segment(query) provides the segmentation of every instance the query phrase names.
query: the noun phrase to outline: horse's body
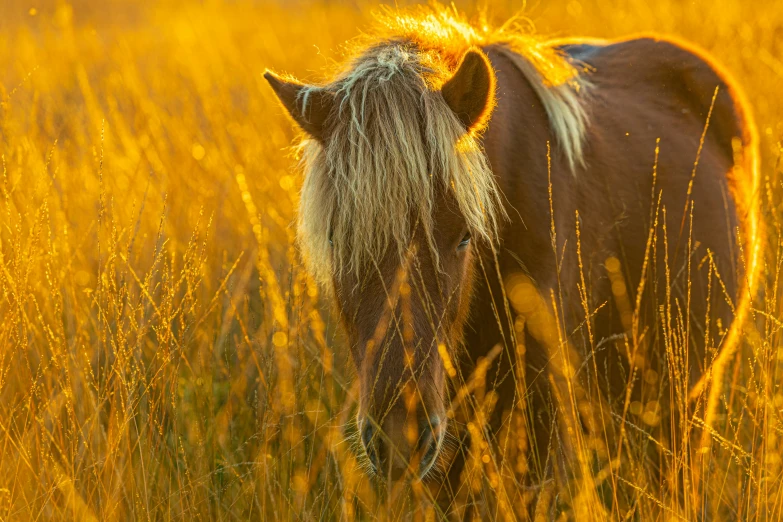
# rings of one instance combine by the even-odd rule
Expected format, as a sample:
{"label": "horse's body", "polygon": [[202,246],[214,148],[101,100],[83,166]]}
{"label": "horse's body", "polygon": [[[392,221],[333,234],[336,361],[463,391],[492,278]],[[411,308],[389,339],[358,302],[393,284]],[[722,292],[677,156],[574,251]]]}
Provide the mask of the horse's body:
{"label": "horse's body", "polygon": [[[413,377],[419,393],[418,425],[435,442],[419,457],[423,476],[442,445],[437,430],[446,424],[444,345],[469,377],[479,359],[499,343],[504,348],[486,378],[487,386],[497,388],[499,403],[495,406],[489,430],[498,433],[514,405],[524,398],[529,401],[539,459],[531,467],[535,482],[551,473],[551,404],[556,403],[546,365],[556,356],[532,318],[525,342],[527,390],[520,390],[514,336],[522,333],[516,317],[525,316],[524,307],[508,306],[508,281],[524,273],[551,312],[564,342],[586,359],[574,377],[597,384],[612,410],[641,395],[634,369],[662,376],[677,366],[693,385],[719,348],[735,312],[744,278],[739,260],[738,228],[749,241],[757,234],[751,194],[758,182],[751,164],[755,145],[752,127],[735,90],[703,55],[676,43],[649,37],[600,44],[559,43],[548,47],[580,73],[577,79],[548,73],[542,65],[501,38],[481,38],[453,19],[438,26],[447,37],[421,34],[431,25],[402,25],[358,58],[344,76],[322,88],[308,88],[270,75],[267,77],[288,110],[312,138],[304,200],[341,188],[330,184],[354,183],[347,194],[360,194],[364,177],[383,187],[384,176],[400,174],[367,170],[351,181],[351,169],[321,157],[357,156],[365,138],[376,154],[406,155],[393,133],[406,129],[392,116],[395,112],[420,111],[425,144],[433,145],[429,115],[445,100],[470,137],[479,139],[504,206],[494,227],[477,230],[453,179],[442,185],[433,176],[432,224],[421,225],[419,201],[408,201],[410,233],[390,233],[380,254],[361,234],[371,217],[354,224],[359,238],[341,229],[343,206],[355,204],[354,212],[370,212],[345,197],[326,211],[316,205],[317,221],[303,224],[306,251],[332,286],[355,353],[362,388],[359,421],[374,469],[398,465],[394,462],[394,446],[412,460],[417,447],[402,428],[407,417],[400,403],[411,404],[402,388]],[[395,92],[393,71],[406,71],[410,53],[439,61],[434,72],[417,64],[412,70],[454,74],[450,81],[435,80],[416,91],[409,84]],[[352,88],[370,77],[357,76],[366,67],[384,67],[384,75],[377,85],[390,90],[380,98],[372,99],[373,83],[365,83],[358,113],[353,106]],[[481,186],[481,163],[471,163],[483,211],[492,214],[490,189]],[[392,452],[385,457],[372,445],[379,426],[391,440]],[[354,126],[362,138],[343,141],[337,149],[329,137]],[[458,483],[462,459],[444,459],[443,465]],[[329,252],[333,232],[353,248]],[[468,248],[470,237],[490,230],[496,236]],[[401,126],[388,134],[372,126],[387,119]],[[424,108],[393,107],[395,100],[421,100]],[[653,346],[648,354],[629,354],[627,346]],[[393,241],[418,248],[398,255]],[[355,269],[364,259],[371,268],[365,278]],[[605,266],[610,258],[619,259],[613,278]]]}
{"label": "horse's body", "polygon": [[[584,164],[572,171],[564,155],[553,152],[548,166],[546,145],[558,142],[537,95],[504,49],[484,48],[498,76],[498,101],[483,142],[498,183],[511,205],[497,252],[501,278],[523,270],[548,300],[552,292],[563,307],[562,328],[585,355],[602,342],[626,331],[604,263],[613,256],[621,260],[628,294],[634,301],[646,258],[647,283],[639,314],[649,343],[658,348],[642,364],[662,375],[668,371],[661,306],[666,304],[665,252],[662,246],[665,220],[672,300],[691,310],[688,343],[690,385],[700,377],[714,355],[705,361],[705,346],[709,264],[703,260],[710,251],[726,289],[721,291],[713,273],[710,297],[710,348],[715,349],[734,314],[725,296],[738,297],[742,275],[737,240],[738,228],[747,235],[751,209],[748,192],[756,183],[750,159],[753,153],[752,127],[734,90],[707,59],[677,43],[651,36],[610,43],[562,45],[561,50],[588,67],[591,86],[586,103],[590,122],[585,142]],[[507,344],[512,321],[504,320],[501,285],[490,255],[484,262],[488,284],[478,288],[466,337],[466,372],[496,343]],[[544,403],[552,401],[544,371],[552,354],[528,334],[526,342],[527,368],[526,382],[536,390],[532,397],[538,447],[545,453],[551,420]],[[595,351],[594,355],[602,386],[621,410],[630,370],[624,342]],[[496,429],[512,406],[514,380],[507,377],[501,386],[495,419]],[[600,308],[592,319],[594,341],[587,339],[584,308],[578,289],[586,281],[590,311]],[[657,214],[658,253],[648,251],[648,241]],[[550,179],[558,255],[553,252],[550,217]],[[735,167],[735,148],[745,148],[748,162]],[[509,359],[500,358],[496,370],[501,378],[509,373]],[[579,216],[582,270],[577,256],[576,212]],[[543,455],[537,465],[545,467]]]}

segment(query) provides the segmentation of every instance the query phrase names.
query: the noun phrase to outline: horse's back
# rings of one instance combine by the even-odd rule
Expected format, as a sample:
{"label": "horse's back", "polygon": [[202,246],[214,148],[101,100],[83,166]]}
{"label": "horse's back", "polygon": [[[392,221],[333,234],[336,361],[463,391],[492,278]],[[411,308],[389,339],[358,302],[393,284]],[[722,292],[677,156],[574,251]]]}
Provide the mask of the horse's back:
{"label": "horse's back", "polygon": [[703,127],[712,106],[709,128],[713,138],[724,151],[732,151],[732,138],[740,138],[747,146],[748,139],[746,115],[729,78],[704,52],[684,42],[652,36],[643,36],[626,40],[607,42],[596,41],[564,44],[559,48],[575,61],[588,69],[588,76],[596,87],[594,94],[604,100],[611,99],[618,103],[634,104],[647,111],[674,109],[683,116],[677,120],[690,120]]}

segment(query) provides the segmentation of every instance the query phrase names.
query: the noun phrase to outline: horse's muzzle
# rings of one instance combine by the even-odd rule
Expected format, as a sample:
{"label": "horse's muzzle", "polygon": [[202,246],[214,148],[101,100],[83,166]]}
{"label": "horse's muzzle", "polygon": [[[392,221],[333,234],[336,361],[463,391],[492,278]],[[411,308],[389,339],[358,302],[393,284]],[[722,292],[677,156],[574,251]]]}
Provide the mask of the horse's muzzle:
{"label": "horse's muzzle", "polygon": [[395,482],[405,478],[422,479],[433,469],[442,446],[445,429],[439,417],[434,415],[429,418],[421,418],[416,422],[409,422],[404,419],[400,425],[393,416],[382,423],[382,429],[372,418],[367,417],[359,421],[361,433],[361,442],[375,475],[382,479]]}

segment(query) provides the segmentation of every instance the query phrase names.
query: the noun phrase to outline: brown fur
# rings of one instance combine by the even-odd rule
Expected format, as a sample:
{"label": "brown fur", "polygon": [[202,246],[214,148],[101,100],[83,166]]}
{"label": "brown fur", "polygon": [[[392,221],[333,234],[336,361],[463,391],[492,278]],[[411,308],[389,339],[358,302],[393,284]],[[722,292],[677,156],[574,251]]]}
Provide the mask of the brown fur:
{"label": "brown fur", "polygon": [[[330,284],[350,339],[361,387],[359,425],[370,428],[366,447],[379,471],[397,477],[406,471],[427,473],[409,465],[421,462],[425,449],[404,427],[427,432],[440,450],[448,406],[446,369],[438,348],[442,344],[463,375],[470,375],[478,361],[498,343],[505,348],[486,376],[500,398],[490,425],[496,433],[515,399],[515,316],[505,298],[503,281],[524,272],[548,303],[554,294],[566,339],[595,368],[592,374],[610,404],[622,402],[632,364],[644,364],[664,375],[672,366],[662,346],[673,346],[693,376],[700,376],[711,362],[704,349],[736,342],[737,326],[722,341],[714,322],[705,325],[709,264],[702,262],[710,252],[732,304],[716,291],[709,292],[711,315],[729,326],[735,313],[744,313],[756,266],[754,242],[760,234],[753,200],[758,184],[754,130],[736,88],[701,52],[669,40],[649,36],[597,44],[546,44],[530,39],[479,35],[477,30],[442,12],[422,12],[393,26],[392,36],[382,35],[370,52],[392,45],[412,49],[431,66],[426,89],[440,95],[467,137],[477,124],[483,132],[480,143],[508,215],[462,249],[460,242],[478,226],[465,216],[465,195],[452,185],[433,182],[426,208],[411,200],[397,223],[405,229],[385,236],[362,261],[364,269],[337,270],[331,262],[338,253],[323,247],[315,253],[330,258]],[[551,352],[527,330],[525,375],[531,391],[532,436],[540,453],[530,460],[533,483],[552,474],[549,446],[553,399],[545,376]],[[641,293],[639,313],[654,351],[644,363],[629,361],[619,342],[597,350],[604,341],[626,332],[604,266],[609,257],[619,258],[631,302]],[[678,305],[691,311],[683,316],[691,339],[674,339],[657,312]],[[656,216],[666,227],[666,243],[661,226],[654,258],[645,262],[650,227]],[[460,484],[462,450],[455,459],[443,462],[454,484]],[[737,227],[742,230],[749,272],[744,275],[738,261]],[[329,148],[331,126],[310,133]],[[281,94],[281,101],[299,122],[301,108]],[[383,227],[385,222],[356,221],[355,229]],[[450,134],[443,137],[458,155],[461,142]],[[299,221],[334,219],[334,215],[303,215]],[[360,175],[381,178],[389,173],[369,168]],[[584,303],[594,312],[586,332]],[[710,123],[701,146],[700,141],[711,106]],[[734,143],[744,150],[737,165]],[[578,64],[583,76],[574,76],[571,64]],[[270,78],[278,94],[286,90]],[[647,285],[638,284],[645,269]],[[494,220],[494,210],[480,210]],[[671,274],[663,274],[667,259]],[[320,190],[333,190],[322,181]]]}

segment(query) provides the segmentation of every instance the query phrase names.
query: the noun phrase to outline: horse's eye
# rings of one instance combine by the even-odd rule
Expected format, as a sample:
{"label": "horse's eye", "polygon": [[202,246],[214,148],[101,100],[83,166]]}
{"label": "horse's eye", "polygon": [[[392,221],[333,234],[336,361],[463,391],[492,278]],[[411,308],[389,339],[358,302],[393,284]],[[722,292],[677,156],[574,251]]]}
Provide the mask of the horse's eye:
{"label": "horse's eye", "polygon": [[458,251],[464,250],[469,245],[471,238],[470,232],[467,232],[460,242],[457,248]]}

